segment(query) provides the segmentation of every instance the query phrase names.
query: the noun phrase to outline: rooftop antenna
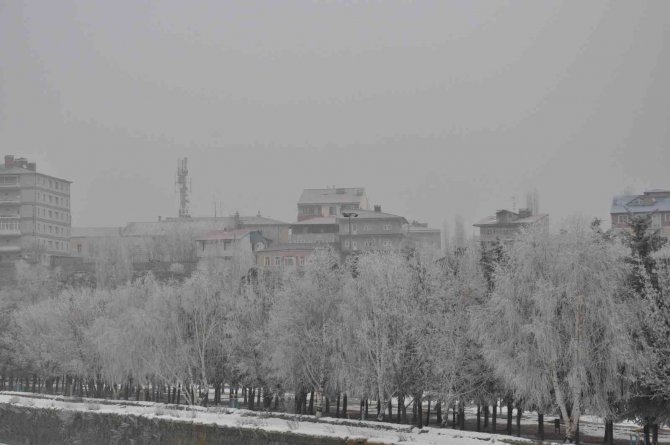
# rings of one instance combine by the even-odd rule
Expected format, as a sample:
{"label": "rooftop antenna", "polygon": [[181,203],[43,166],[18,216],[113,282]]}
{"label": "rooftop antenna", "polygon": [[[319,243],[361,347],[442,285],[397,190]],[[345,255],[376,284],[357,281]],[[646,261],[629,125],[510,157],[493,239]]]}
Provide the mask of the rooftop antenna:
{"label": "rooftop antenna", "polygon": [[192,184],[188,177],[188,173],[187,158],[178,159],[178,164],[176,178],[176,185],[179,190],[180,205],[179,210],[179,218],[189,218],[190,216],[188,207],[189,201],[189,194],[192,188]]}

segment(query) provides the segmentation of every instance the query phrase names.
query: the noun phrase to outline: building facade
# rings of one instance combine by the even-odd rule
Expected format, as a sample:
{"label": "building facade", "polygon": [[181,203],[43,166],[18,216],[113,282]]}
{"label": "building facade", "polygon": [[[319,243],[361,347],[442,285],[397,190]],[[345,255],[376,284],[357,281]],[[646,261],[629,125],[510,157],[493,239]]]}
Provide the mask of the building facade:
{"label": "building facade", "polygon": [[335,246],[339,239],[338,232],[340,231],[336,216],[329,216],[325,217],[317,217],[293,223],[290,227],[290,243],[323,244]]}
{"label": "building facade", "polygon": [[670,190],[664,190],[656,189],[644,192],[642,195],[625,195],[615,196],[612,201],[610,212],[612,229],[616,231],[629,230],[628,224],[631,214],[646,214],[651,215],[652,221],[651,229],[658,230],[660,235],[670,239]]}
{"label": "building facade", "polygon": [[337,217],[344,210],[369,209],[369,202],[364,188],[328,188],[324,189],[304,189],[297,205],[298,209],[297,221],[300,222],[309,219],[321,217]]}
{"label": "building facade", "polygon": [[289,243],[273,245],[265,249],[256,251],[256,263],[257,267],[272,271],[290,270],[303,268],[317,247],[319,246],[315,244]]}
{"label": "building facade", "polygon": [[490,244],[498,241],[504,244],[512,243],[521,230],[527,227],[539,225],[546,225],[548,222],[548,214],[532,214],[531,210],[527,209],[520,209],[518,213],[508,210],[498,210],[495,215],[484,219],[473,226],[480,228],[479,241],[485,244]]}
{"label": "building facade", "polygon": [[68,256],[70,252],[71,213],[70,202],[70,191],[71,181],[43,174],[37,171],[36,164],[24,158],[16,158],[12,155],[5,155],[4,164],[0,166],[0,261],[12,261],[20,259],[48,262],[51,256]]}
{"label": "building facade", "polygon": [[406,232],[408,241],[417,248],[442,249],[442,235],[441,230],[428,227],[428,223],[421,223],[414,221],[407,226],[407,232]]}
{"label": "building facade", "polygon": [[357,216],[346,217],[342,215],[338,215],[340,253],[347,254],[358,251],[373,250],[397,250],[401,248],[406,235],[403,227],[409,223],[404,217],[382,212],[380,206],[375,206],[373,210],[357,210],[353,213]]}

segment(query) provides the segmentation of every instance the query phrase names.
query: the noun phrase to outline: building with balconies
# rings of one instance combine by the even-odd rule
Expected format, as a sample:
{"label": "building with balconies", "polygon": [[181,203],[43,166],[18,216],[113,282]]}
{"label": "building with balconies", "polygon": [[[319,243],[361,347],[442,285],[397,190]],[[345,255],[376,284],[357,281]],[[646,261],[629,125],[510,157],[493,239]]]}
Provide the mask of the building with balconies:
{"label": "building with balconies", "polygon": [[357,210],[341,214],[337,219],[339,227],[339,241],[341,253],[345,255],[356,251],[373,250],[397,250],[401,249],[405,240],[405,232],[402,228],[409,223],[404,217],[382,212],[380,205],[375,205],[373,210]]}
{"label": "building with balconies", "polygon": [[329,216],[325,217],[318,217],[296,222],[290,226],[290,242],[295,243],[312,244],[335,245],[339,239],[338,235],[339,227],[335,216]]}
{"label": "building with balconies", "polygon": [[490,216],[473,225],[480,229],[479,241],[485,245],[489,245],[498,242],[505,244],[510,244],[515,240],[521,230],[531,226],[546,225],[548,222],[548,214],[533,214],[530,209],[520,209],[518,213],[513,211],[502,209],[504,210],[498,210],[494,216]]}
{"label": "building with balconies", "polygon": [[48,261],[51,256],[67,256],[69,252],[69,243],[71,223],[70,202],[70,181],[37,172],[36,164],[24,158],[16,158],[12,155],[5,155],[4,164],[0,165],[0,262],[12,261],[20,259],[31,261]]}
{"label": "building with balconies", "polygon": [[664,237],[670,239],[670,190],[653,189],[645,192],[641,195],[620,195],[613,198],[610,212],[612,229],[615,231],[630,230],[629,223],[630,219],[630,215],[637,215],[642,214],[651,216],[651,229],[658,230],[659,234]]}
{"label": "building with balconies", "polygon": [[298,211],[297,220],[298,222],[314,218],[323,217],[337,217],[344,210],[369,209],[369,202],[364,188],[337,188],[336,187],[323,189],[304,189],[298,202]]}

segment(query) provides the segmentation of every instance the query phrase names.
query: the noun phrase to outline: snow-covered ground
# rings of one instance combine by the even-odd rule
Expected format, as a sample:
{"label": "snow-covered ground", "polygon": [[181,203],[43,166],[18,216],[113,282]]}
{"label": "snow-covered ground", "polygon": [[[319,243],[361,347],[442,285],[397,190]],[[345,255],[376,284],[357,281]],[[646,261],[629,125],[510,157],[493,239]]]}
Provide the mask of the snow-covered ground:
{"label": "snow-covered ground", "polygon": [[[189,422],[281,432],[290,432],[312,436],[350,438],[364,438],[372,442],[391,444],[410,442],[420,445],[482,445],[482,443],[510,442],[517,443],[522,442],[535,443],[529,439],[445,428],[426,427],[420,430],[408,425],[328,418],[317,419],[313,416],[302,416],[281,413],[275,416],[260,412],[220,407],[197,407],[191,408],[168,406],[160,403],[148,402],[131,402],[88,399],[81,401],[69,401],[59,396],[28,396],[24,393],[0,392],[0,403],[11,403],[15,405],[76,411],[90,411],[152,417],[169,418],[179,422]],[[596,436],[602,434],[602,423],[598,418],[584,417],[580,429],[585,434]],[[616,424],[615,431],[615,438],[628,439],[630,433],[640,429],[635,424]],[[535,422],[537,418],[535,413],[523,413],[521,422],[528,424]],[[658,438],[661,443],[670,443],[670,436],[667,432]],[[467,416],[475,415],[476,411],[468,409]],[[503,416],[507,414],[503,407]]]}

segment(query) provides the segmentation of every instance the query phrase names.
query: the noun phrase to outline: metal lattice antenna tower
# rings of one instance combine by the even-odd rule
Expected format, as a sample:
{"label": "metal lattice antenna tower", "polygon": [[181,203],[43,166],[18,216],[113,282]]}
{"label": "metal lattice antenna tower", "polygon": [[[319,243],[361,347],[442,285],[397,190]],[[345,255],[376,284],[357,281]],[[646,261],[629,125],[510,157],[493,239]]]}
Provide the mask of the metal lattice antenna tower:
{"label": "metal lattice antenna tower", "polygon": [[176,180],[176,185],[178,186],[180,198],[179,217],[182,218],[186,218],[190,217],[188,206],[189,202],[190,184],[188,180],[188,173],[187,158],[178,159],[178,164]]}

